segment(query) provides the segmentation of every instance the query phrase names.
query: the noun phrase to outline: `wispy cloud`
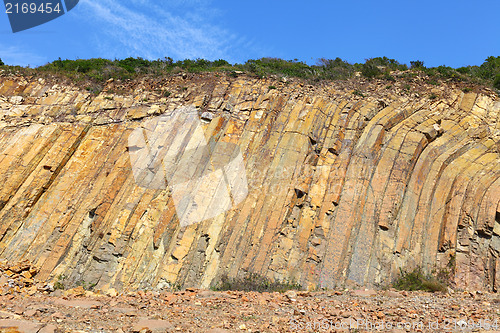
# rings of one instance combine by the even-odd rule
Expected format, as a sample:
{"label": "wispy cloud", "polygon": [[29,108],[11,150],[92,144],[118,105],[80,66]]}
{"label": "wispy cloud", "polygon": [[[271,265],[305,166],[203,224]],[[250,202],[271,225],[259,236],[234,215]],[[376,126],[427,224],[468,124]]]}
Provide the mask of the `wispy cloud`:
{"label": "wispy cloud", "polygon": [[[179,59],[188,58],[205,58],[212,59],[223,58],[234,61],[240,55],[246,53],[240,49],[250,47],[252,42],[229,32],[212,23],[217,12],[211,9],[208,1],[198,0],[175,0],[174,6],[185,8],[182,15],[170,12],[151,1],[139,0],[81,0],[80,5],[87,19],[93,20],[99,30],[95,37],[97,46],[99,44],[104,57],[122,57],[126,54],[152,59],[168,56]],[[172,4],[168,4],[172,9]]]}
{"label": "wispy cloud", "polygon": [[48,60],[44,57],[40,56],[24,49],[22,49],[16,46],[6,46],[0,43],[0,49],[1,51],[0,55],[3,62],[9,65],[20,65],[25,66],[32,65],[37,65]]}

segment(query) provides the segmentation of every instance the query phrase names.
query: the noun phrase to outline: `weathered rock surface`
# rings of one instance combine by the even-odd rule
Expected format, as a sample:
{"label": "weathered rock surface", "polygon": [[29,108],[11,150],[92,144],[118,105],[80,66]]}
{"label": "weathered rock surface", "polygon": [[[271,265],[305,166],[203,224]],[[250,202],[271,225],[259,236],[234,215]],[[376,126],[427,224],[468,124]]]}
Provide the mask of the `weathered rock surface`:
{"label": "weathered rock surface", "polygon": [[[486,91],[465,93],[451,85],[431,90],[439,98],[430,100],[431,87],[419,86],[418,93],[409,94],[398,88],[386,89],[384,82],[360,83],[366,97],[355,96],[348,82],[311,86],[291,80],[286,83],[242,76],[236,78],[207,74],[145,80],[125,87],[113,81],[97,96],[71,85],[43,79],[0,75],[0,259],[12,262],[29,259],[38,270],[37,279],[55,281],[64,274],[66,284],[87,283],[102,289],[166,288],[177,285],[206,288],[222,274],[258,273],[276,279],[294,279],[307,288],[387,284],[401,268],[423,267],[427,271],[454,266],[457,288],[498,290],[500,284],[500,100]],[[246,165],[249,193],[245,200],[220,216],[180,228],[169,189],[146,189],[135,184],[127,149],[127,136],[151,117],[166,114],[182,106],[195,106],[199,112],[207,140],[238,144]]]}

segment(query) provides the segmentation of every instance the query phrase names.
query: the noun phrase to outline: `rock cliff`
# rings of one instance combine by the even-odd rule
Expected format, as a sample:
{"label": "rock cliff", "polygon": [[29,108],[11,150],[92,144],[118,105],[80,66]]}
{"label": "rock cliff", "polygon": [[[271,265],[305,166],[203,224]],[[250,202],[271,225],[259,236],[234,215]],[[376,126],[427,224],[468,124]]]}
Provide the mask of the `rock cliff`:
{"label": "rock cliff", "polygon": [[[53,281],[63,274],[71,284],[84,281],[101,289],[165,288],[169,286],[208,287],[223,274],[234,276],[250,271],[278,280],[293,279],[307,288],[332,288],[351,285],[378,286],[389,283],[402,270],[419,266],[428,272],[446,269],[454,271],[454,281],[459,289],[500,289],[500,100],[490,91],[481,88],[467,93],[452,84],[435,87],[416,82],[409,91],[397,82],[390,87],[384,81],[308,84],[301,81],[227,76],[220,74],[181,74],[165,78],[150,78],[128,83],[109,82],[98,96],[73,84],[49,78],[0,75],[0,260],[15,261],[29,259],[39,271],[37,278]],[[128,140],[130,134],[150,119],[190,105],[200,113],[206,141],[231,143],[239,146],[245,164],[249,195],[232,209],[207,220],[180,227],[170,188],[150,188],[138,186],[131,168]]]}

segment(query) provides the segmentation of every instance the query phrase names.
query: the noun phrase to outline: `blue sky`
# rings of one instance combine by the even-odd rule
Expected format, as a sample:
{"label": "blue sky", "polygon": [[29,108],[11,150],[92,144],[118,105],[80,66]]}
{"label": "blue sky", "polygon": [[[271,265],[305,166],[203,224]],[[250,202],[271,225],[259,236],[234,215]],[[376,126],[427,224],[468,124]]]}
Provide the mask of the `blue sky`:
{"label": "blue sky", "polygon": [[267,56],[302,60],[312,65],[320,57],[331,58],[340,57],[350,62],[360,62],[369,57],[386,56],[408,64],[410,60],[422,59],[427,66],[449,65],[455,67],[481,64],[489,55],[500,56],[500,0],[455,1],[361,0],[345,1],[241,0],[81,0],[79,4],[67,14],[53,21],[26,31],[13,34],[2,5],[0,15],[0,57],[7,64],[38,66],[58,58],[67,59],[98,57],[111,58],[140,57],[155,59],[170,56],[176,60],[188,58],[225,59],[233,63]]}

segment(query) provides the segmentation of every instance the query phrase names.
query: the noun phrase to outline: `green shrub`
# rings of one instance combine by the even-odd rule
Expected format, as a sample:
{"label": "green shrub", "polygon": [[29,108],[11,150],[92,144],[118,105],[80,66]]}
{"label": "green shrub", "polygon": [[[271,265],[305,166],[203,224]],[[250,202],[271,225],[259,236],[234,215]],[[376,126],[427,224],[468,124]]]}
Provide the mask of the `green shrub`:
{"label": "green shrub", "polygon": [[356,90],[352,92],[354,93],[353,94],[357,96],[364,97],[366,96],[361,92],[362,91]]}
{"label": "green shrub", "polygon": [[0,66],[4,66],[5,64],[0,57]]}
{"label": "green shrub", "polygon": [[500,74],[497,74],[493,82],[493,85],[495,88],[500,90]]}
{"label": "green shrub", "polygon": [[66,276],[62,274],[61,274],[57,277],[57,281],[54,284],[54,289],[56,290],[61,289],[59,290],[64,290],[65,288],[64,282],[63,282],[66,278]]}
{"label": "green shrub", "polygon": [[409,69],[405,64],[401,64],[394,59],[390,59],[386,57],[377,57],[373,58],[367,59],[365,63],[361,65],[356,63],[354,66],[360,68],[362,75],[368,78],[375,78],[384,75],[384,79],[392,81],[392,77],[390,74],[391,71],[403,71]]}
{"label": "green shrub", "polygon": [[270,90],[273,90],[277,88],[275,87],[277,86],[271,85],[267,88]]}
{"label": "green shrub", "polygon": [[420,69],[430,77],[428,78],[432,78],[431,82],[435,82],[438,80],[450,80],[458,82],[461,81],[467,81],[466,77],[457,70],[448,66],[437,66],[439,67],[427,68]]}
{"label": "green shrub", "polygon": [[407,65],[399,63],[399,62],[394,59],[391,59],[384,56],[385,57],[378,57],[367,59],[365,63],[370,64],[381,67],[385,67],[388,71],[392,70],[393,71],[398,70],[403,71],[408,69]]}
{"label": "green shrub", "polygon": [[65,286],[60,282],[58,281],[54,283],[54,289],[56,290],[61,289],[59,290],[64,290],[65,288]]}
{"label": "green shrub", "polygon": [[152,62],[139,57],[140,58],[134,58],[130,57],[122,60],[115,61],[119,67],[120,67],[126,70],[127,72],[132,73],[139,72],[152,66]]}
{"label": "green shrub", "polygon": [[378,68],[379,67],[374,64],[370,63],[366,63],[362,65],[362,70],[361,72],[363,76],[371,79],[377,77],[382,74],[382,70]]}
{"label": "green shrub", "polygon": [[77,288],[78,286],[82,286],[85,290],[93,290],[96,285],[96,283],[89,283],[85,281],[81,280],[76,283]]}
{"label": "green shrub", "polygon": [[231,290],[246,291],[269,292],[284,292],[288,290],[300,290],[301,286],[294,282],[287,281],[283,282],[279,281],[273,281],[267,278],[254,273],[251,273],[241,278],[230,278],[226,275],[222,276],[212,289],[216,291],[224,291]]}
{"label": "green shrub", "polygon": [[100,58],[92,59],[63,60],[59,59],[43,67],[51,68],[57,70],[69,72],[89,73],[92,72],[102,72],[106,66],[110,66],[114,63],[109,60]]}
{"label": "green shrub", "polygon": [[410,68],[413,69],[419,69],[424,68],[424,62],[420,60],[416,60],[414,61],[410,61]]}
{"label": "green shrub", "polygon": [[476,71],[476,75],[484,79],[494,80],[495,79],[497,74],[500,74],[500,56],[496,57],[490,56],[485,61]]}
{"label": "green shrub", "polygon": [[438,66],[436,69],[440,75],[444,78],[455,78],[459,77],[459,76],[456,70],[448,66]]}
{"label": "green shrub", "polygon": [[394,78],[395,77],[387,73],[386,72],[383,76],[383,79],[387,81],[395,82],[397,80]]}
{"label": "green shrub", "polygon": [[300,78],[316,82],[323,80],[341,80],[348,79],[354,76],[355,72],[361,72],[364,77],[371,78],[379,78],[389,81],[415,78],[423,73],[428,76],[427,81],[431,84],[439,84],[442,80],[463,81],[470,83],[485,85],[500,89],[500,57],[489,57],[479,66],[468,66],[455,69],[447,66],[426,68],[421,60],[410,61],[410,65],[413,71],[393,74],[394,71],[406,71],[408,66],[388,57],[379,57],[368,59],[363,63],[356,63],[352,64],[337,57],[333,59],[322,58],[318,59],[315,65],[309,65],[296,59],[288,60],[273,58],[250,59],[243,64],[232,64],[222,59],[212,61],[204,59],[187,59],[175,61],[168,56],[163,59],[153,60],[129,57],[121,60],[112,60],[100,58],[88,59],[65,60],[59,59],[39,67],[35,70],[18,66],[7,66],[0,60],[4,71],[12,73],[24,73],[29,76],[41,72],[64,76],[76,82],[85,82],[86,86],[92,86],[94,92],[101,90],[105,81],[111,78],[122,80],[133,79],[140,76],[149,75],[157,76],[174,74],[182,72],[216,72],[220,73],[224,72],[231,76],[237,77],[242,72],[262,77],[273,75]]}
{"label": "green shrub", "polygon": [[339,79],[346,79],[352,76],[356,70],[354,65],[352,65],[338,57],[335,59],[331,59],[321,58],[317,60],[317,64],[318,68],[322,70],[319,75],[326,79],[334,80]]}
{"label": "green shrub", "polygon": [[399,276],[392,285],[395,289],[401,290],[414,291],[419,290],[433,292],[445,292],[447,288],[446,284],[435,277],[429,275],[425,275],[420,268],[417,268],[412,271],[405,271],[401,270]]}
{"label": "green shrub", "polygon": [[465,67],[461,67],[456,69],[456,71],[462,74],[469,75],[471,74],[473,66],[472,68],[472,66],[469,66]]}
{"label": "green shrub", "polygon": [[216,60],[212,63],[213,68],[214,67],[231,66],[230,63],[225,60],[222,59]]}
{"label": "green shrub", "polygon": [[311,67],[304,63],[293,60],[285,60],[277,58],[263,58],[256,60],[249,60],[243,65],[243,69],[247,71],[258,75],[262,77],[271,74],[285,75],[287,76],[303,78],[310,78],[314,77],[315,72],[313,67]]}

